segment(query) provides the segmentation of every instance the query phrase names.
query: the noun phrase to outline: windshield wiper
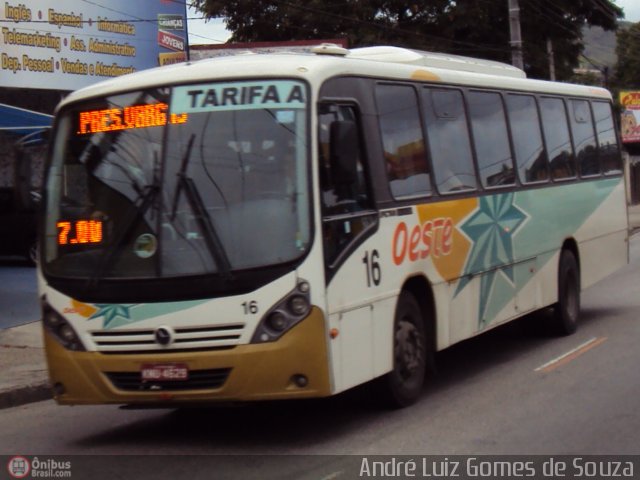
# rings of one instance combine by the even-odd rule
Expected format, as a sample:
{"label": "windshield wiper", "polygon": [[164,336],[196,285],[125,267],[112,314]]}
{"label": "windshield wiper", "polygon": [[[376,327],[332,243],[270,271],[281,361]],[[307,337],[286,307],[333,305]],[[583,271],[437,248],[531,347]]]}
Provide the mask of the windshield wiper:
{"label": "windshield wiper", "polygon": [[195,140],[195,134],[191,134],[188,141],[186,149],[182,157],[180,169],[176,175],[179,177],[175,187],[173,197],[173,201],[171,213],[169,218],[173,222],[175,219],[177,212],[180,194],[183,187],[183,183],[179,180],[185,175],[187,168],[188,164],[190,160],[191,151]]}
{"label": "windshield wiper", "polygon": [[174,195],[172,209],[170,217],[172,222],[176,217],[180,194],[184,190],[188,202],[195,216],[197,222],[204,236],[205,243],[211,255],[222,273],[227,275],[231,270],[231,265],[225,251],[224,246],[213,224],[198,190],[192,178],[187,175],[187,169],[189,164],[191,152],[195,138],[195,134],[191,134],[185,153],[183,156],[180,169],[177,174],[178,179]]}
{"label": "windshield wiper", "polygon": [[161,189],[155,178],[153,183],[145,186],[133,203],[132,207],[129,211],[127,216],[123,219],[122,226],[118,231],[113,242],[113,247],[103,256],[95,274],[89,279],[89,287],[95,287],[104,274],[106,269],[122,251],[124,246],[124,239],[130,235],[138,224],[137,219],[142,218],[154,202]]}

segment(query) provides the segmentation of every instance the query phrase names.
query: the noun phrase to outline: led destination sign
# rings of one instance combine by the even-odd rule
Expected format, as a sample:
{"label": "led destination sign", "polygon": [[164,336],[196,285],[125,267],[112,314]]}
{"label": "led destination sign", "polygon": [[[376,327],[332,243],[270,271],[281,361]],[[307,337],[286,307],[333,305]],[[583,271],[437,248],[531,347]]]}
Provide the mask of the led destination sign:
{"label": "led destination sign", "polygon": [[60,220],[56,225],[59,230],[58,237],[58,245],[63,246],[81,244],[100,244],[103,240],[103,222],[100,220]]}
{"label": "led destination sign", "polygon": [[129,129],[163,126],[167,124],[183,124],[187,122],[189,116],[185,113],[175,113],[167,114],[168,105],[165,103],[157,103],[153,104],[135,105],[122,108],[115,108],[80,112],[78,118],[78,127],[77,134],[81,135]]}

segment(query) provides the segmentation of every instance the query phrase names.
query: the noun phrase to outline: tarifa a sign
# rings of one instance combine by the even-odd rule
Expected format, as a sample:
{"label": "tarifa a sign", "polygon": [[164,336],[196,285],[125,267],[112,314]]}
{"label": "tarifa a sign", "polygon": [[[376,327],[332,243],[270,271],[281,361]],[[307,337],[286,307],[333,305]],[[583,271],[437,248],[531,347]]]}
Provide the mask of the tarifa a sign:
{"label": "tarifa a sign", "polygon": [[306,107],[306,94],[304,84],[296,81],[274,80],[272,81],[259,81],[192,85],[174,88],[171,111],[177,113],[191,113],[232,110],[245,110],[271,108],[299,109]]}
{"label": "tarifa a sign", "polygon": [[621,91],[619,95],[620,103],[623,109],[621,115],[621,134],[623,143],[635,143],[640,142],[640,91]]}
{"label": "tarifa a sign", "polygon": [[185,0],[111,0],[107,2],[82,2],[75,0],[4,0],[0,5],[0,87],[9,87],[74,90],[98,81],[149,68],[188,60],[188,50]]}

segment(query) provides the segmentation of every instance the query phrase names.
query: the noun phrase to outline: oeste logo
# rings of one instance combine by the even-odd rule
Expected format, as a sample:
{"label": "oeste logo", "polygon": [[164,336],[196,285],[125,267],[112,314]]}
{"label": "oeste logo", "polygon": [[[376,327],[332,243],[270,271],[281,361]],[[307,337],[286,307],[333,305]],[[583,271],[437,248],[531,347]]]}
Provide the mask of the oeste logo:
{"label": "oeste logo", "polygon": [[417,224],[410,228],[405,222],[400,222],[396,228],[393,237],[392,256],[395,264],[400,265],[407,259],[412,262],[420,259],[424,259],[430,256],[437,258],[451,254],[453,242],[453,221],[448,216],[427,221],[421,224]]}

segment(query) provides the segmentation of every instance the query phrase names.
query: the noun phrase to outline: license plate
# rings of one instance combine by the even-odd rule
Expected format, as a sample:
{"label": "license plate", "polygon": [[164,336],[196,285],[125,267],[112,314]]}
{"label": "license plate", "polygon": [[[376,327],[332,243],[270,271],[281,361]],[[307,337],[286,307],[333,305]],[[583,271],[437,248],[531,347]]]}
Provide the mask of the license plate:
{"label": "license plate", "polygon": [[146,364],[141,366],[141,377],[142,381],[183,381],[188,380],[188,368],[186,364]]}

